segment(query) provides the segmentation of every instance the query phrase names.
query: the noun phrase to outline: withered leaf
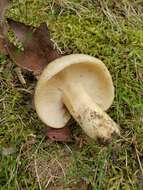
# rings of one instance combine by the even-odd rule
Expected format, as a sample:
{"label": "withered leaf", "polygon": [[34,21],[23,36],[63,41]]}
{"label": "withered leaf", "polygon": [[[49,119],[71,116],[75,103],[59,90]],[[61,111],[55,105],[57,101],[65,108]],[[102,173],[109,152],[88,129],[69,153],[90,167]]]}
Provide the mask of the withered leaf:
{"label": "withered leaf", "polygon": [[54,44],[52,41],[47,27],[46,24],[41,24],[40,27],[36,28],[31,27],[26,25],[22,23],[17,22],[10,19],[8,19],[8,23],[9,25],[12,29],[17,38],[22,42],[24,47],[24,51],[19,52],[16,47],[12,44],[9,44],[8,47],[9,53],[12,58],[16,63],[19,66],[30,71],[33,71],[38,73],[42,71],[47,64],[52,61],[61,56],[59,51],[58,50],[54,48]]}
{"label": "withered leaf", "polygon": [[71,142],[72,140],[71,132],[69,128],[70,127],[65,126],[67,127],[59,128],[61,129],[56,129],[48,127],[45,127],[42,131],[43,134],[50,139],[54,141],[63,142]]}

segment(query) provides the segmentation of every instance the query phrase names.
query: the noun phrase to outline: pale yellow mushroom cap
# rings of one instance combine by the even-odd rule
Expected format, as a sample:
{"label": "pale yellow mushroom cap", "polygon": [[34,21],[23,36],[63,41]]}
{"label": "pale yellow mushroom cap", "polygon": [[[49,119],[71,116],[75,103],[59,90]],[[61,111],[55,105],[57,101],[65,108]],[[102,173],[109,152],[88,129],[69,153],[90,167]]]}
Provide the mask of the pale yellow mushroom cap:
{"label": "pale yellow mushroom cap", "polygon": [[61,87],[67,82],[63,80],[62,77],[64,73],[68,73],[68,80],[75,84],[80,83],[88,94],[96,104],[98,104],[102,110],[107,110],[111,105],[113,101],[114,97],[114,89],[112,79],[110,74],[104,63],[98,59],[91,56],[86,55],[82,54],[74,54],[70,55],[64,56],[55,60],[49,64],[47,66],[44,70],[37,84],[35,92],[35,98],[34,98],[36,110],[41,120],[46,124],[51,127],[56,128],[60,128],[64,127],[69,120],[71,116],[70,114],[64,105],[62,99],[63,92]]}

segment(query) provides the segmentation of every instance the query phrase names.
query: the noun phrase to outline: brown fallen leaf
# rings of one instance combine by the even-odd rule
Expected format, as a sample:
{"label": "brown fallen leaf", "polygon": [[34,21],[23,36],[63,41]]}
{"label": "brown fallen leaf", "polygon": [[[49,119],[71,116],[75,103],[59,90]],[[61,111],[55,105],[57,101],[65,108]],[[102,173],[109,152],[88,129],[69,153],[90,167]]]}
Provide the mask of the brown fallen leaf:
{"label": "brown fallen leaf", "polygon": [[18,22],[8,19],[8,24],[12,29],[17,38],[22,42],[24,47],[24,51],[19,52],[16,47],[12,44],[8,44],[8,50],[11,57],[15,62],[18,66],[27,70],[32,71],[35,73],[41,73],[42,71],[48,63],[52,61],[61,56],[60,52],[55,48],[50,36],[49,31],[45,23],[40,25],[40,27],[36,28],[30,27]]}
{"label": "brown fallen leaf", "polygon": [[[55,48],[55,44],[54,43],[51,39],[49,31],[45,23],[41,24],[38,28],[31,27],[19,22],[17,22],[11,19],[7,19],[7,24],[4,20],[4,18],[5,12],[9,4],[9,0],[1,0],[0,3],[0,14],[1,24],[0,35],[1,43],[0,48],[4,51],[6,47],[10,56],[15,62],[18,66],[27,70],[32,71],[35,73],[40,73],[48,63],[61,56],[61,54],[57,48]],[[7,29],[9,25],[17,38],[17,39],[23,43],[24,50],[23,51],[19,51],[17,47],[14,46],[14,44],[10,43],[8,39],[7,40],[8,31]],[[6,42],[7,48],[5,45]]]}
{"label": "brown fallen leaf", "polygon": [[69,128],[69,127],[66,126],[66,127],[58,129],[56,129],[49,127],[44,127],[46,128],[42,129],[42,132],[41,130],[42,134],[45,134],[43,135],[49,138],[49,139],[53,141],[64,142],[71,142],[72,140],[71,132]]}

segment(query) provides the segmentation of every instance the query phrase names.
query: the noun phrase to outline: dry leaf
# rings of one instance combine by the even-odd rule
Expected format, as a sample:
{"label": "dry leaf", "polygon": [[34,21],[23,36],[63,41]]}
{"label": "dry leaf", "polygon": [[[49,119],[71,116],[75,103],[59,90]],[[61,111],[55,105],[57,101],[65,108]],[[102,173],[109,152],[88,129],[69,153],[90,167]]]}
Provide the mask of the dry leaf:
{"label": "dry leaf", "polygon": [[22,42],[24,47],[24,51],[19,52],[16,47],[12,44],[9,44],[8,47],[9,53],[12,58],[16,63],[20,67],[34,72],[39,73],[43,70],[48,63],[52,61],[61,56],[59,51],[58,50],[54,48],[54,44],[51,40],[49,32],[47,27],[46,24],[41,24],[39,28],[35,28],[27,26],[21,23],[8,19],[8,23],[9,25],[12,29],[17,38]]}
{"label": "dry leaf", "polygon": [[63,142],[71,142],[72,140],[71,132],[70,131],[69,127],[66,126],[66,127],[60,129],[56,129],[48,127],[45,127],[42,132],[45,136],[54,141]]}

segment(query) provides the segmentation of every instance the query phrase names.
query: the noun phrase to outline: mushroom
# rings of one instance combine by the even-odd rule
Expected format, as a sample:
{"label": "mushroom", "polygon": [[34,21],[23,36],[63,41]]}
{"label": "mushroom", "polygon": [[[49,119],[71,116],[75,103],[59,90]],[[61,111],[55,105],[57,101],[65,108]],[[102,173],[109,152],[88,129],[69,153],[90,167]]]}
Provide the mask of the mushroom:
{"label": "mushroom", "polygon": [[110,74],[103,62],[98,59],[91,56],[86,55],[82,54],[71,54],[73,55],[68,55],[58,58],[50,63],[44,70],[38,82],[36,87],[34,100],[35,104],[36,111],[42,121],[47,125],[54,128],[61,128],[65,126],[69,120],[71,116],[74,118],[88,136],[94,139],[99,139],[104,141],[102,142],[110,141],[114,134],[120,135],[120,131],[118,126],[108,115],[105,111],[110,107],[113,101],[114,97],[114,89],[112,79]]}

